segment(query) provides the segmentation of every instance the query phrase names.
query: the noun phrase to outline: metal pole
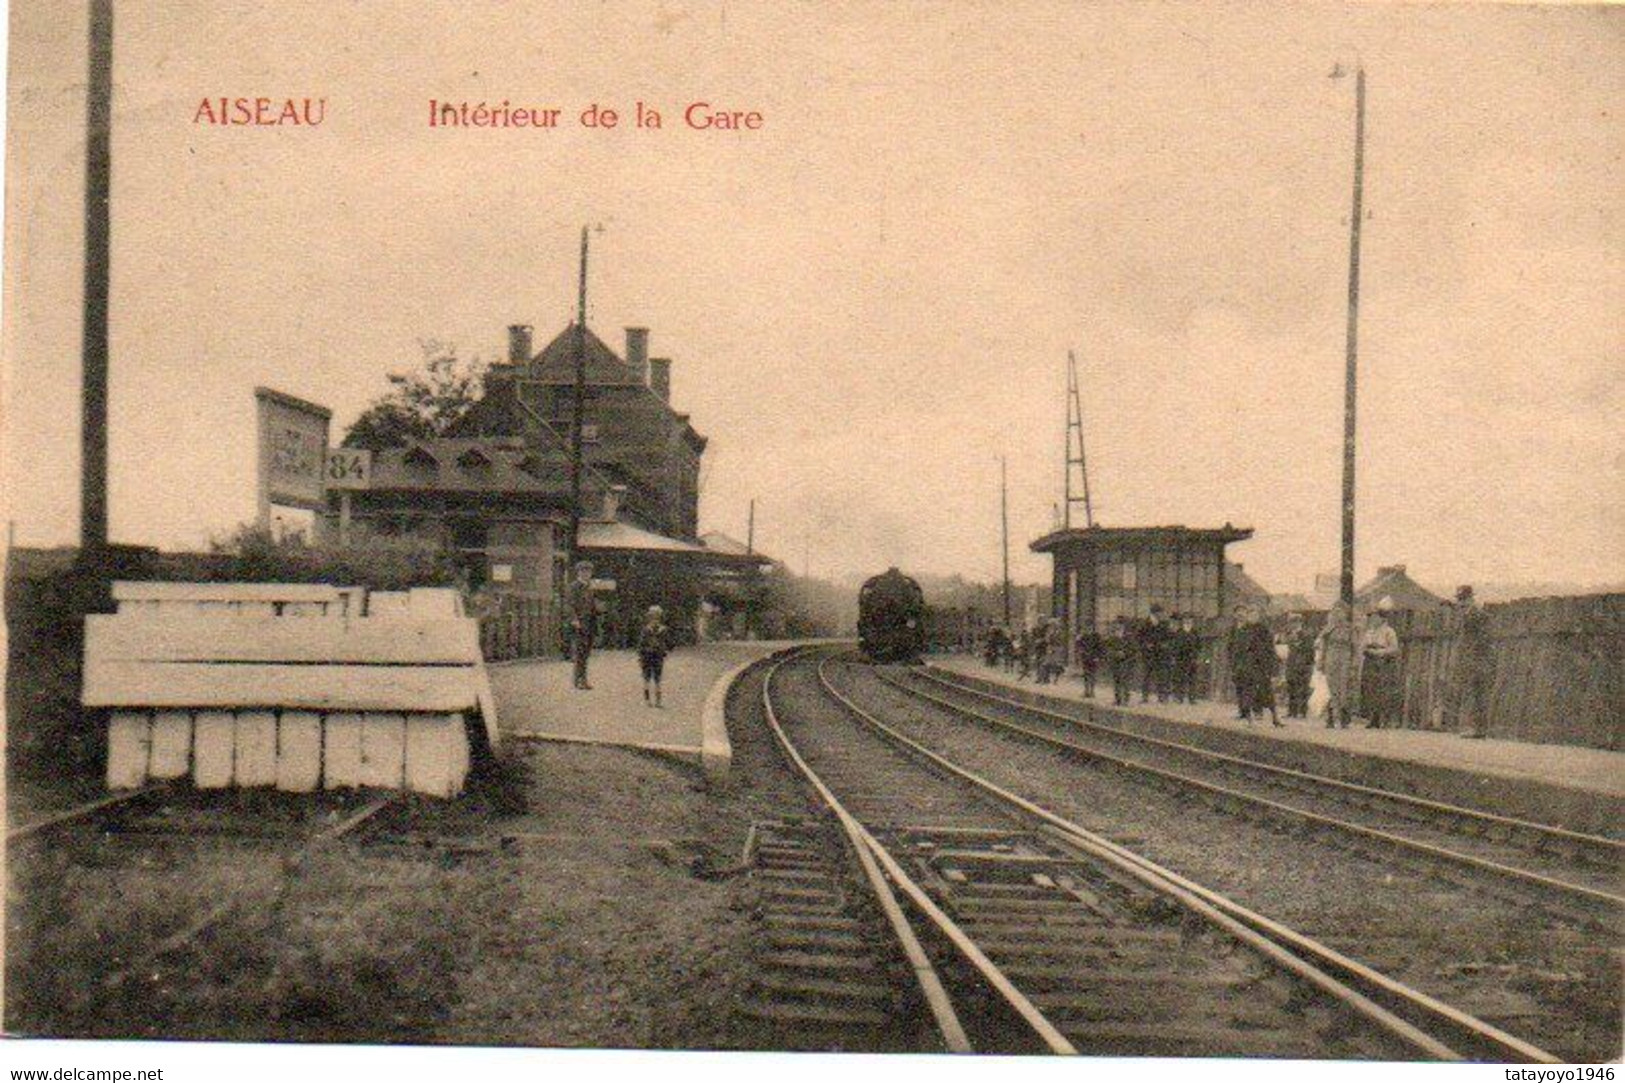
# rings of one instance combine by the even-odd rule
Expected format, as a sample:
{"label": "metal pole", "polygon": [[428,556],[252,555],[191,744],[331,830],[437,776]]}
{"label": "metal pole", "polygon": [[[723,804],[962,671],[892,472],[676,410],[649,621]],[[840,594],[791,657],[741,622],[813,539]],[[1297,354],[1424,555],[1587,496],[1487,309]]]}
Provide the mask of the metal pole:
{"label": "metal pole", "polygon": [[82,374],[81,560],[93,567],[104,563],[108,542],[108,504],[107,449],[110,261],[111,128],[113,0],[91,0],[89,33],[86,162],[84,198],[85,238],[83,281]]}
{"label": "metal pole", "polygon": [[588,228],[583,226],[581,232],[578,289],[578,305],[575,341],[575,366],[570,441],[570,501],[567,551],[569,555],[567,575],[573,575],[578,555],[583,483],[583,446],[584,402],[586,382],[586,322],[588,247]]}
{"label": "metal pole", "polygon": [[1356,120],[1347,312],[1344,437],[1343,444],[1340,598],[1348,608],[1351,619],[1354,593],[1356,436],[1357,366],[1357,343],[1360,245],[1363,198],[1363,178],[1365,77],[1362,65],[1356,76]]}
{"label": "metal pole", "polygon": [[1003,621],[1007,626],[1011,620],[1011,587],[1009,565],[1009,540],[1007,490],[1007,475],[1006,460],[1002,455],[1000,458],[1001,500],[1002,591],[1002,601]]}

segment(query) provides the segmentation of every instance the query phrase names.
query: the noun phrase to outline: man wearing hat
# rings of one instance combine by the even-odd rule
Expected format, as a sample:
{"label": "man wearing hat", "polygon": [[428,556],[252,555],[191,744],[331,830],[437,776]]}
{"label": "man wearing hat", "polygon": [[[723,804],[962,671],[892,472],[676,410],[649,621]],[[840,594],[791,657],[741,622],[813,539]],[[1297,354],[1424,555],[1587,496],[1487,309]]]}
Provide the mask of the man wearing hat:
{"label": "man wearing hat", "polygon": [[568,586],[566,603],[569,626],[571,655],[574,667],[574,687],[579,690],[591,690],[588,680],[588,666],[597,629],[598,615],[598,602],[594,595],[592,585],[594,567],[590,561],[580,561],[574,567],[575,576]]}
{"label": "man wearing hat", "polygon": [[1456,606],[1460,615],[1460,646],[1458,656],[1458,678],[1460,694],[1459,714],[1462,737],[1480,739],[1486,737],[1488,698],[1493,665],[1488,628],[1488,615],[1477,601],[1471,585],[1461,585],[1456,591]]}

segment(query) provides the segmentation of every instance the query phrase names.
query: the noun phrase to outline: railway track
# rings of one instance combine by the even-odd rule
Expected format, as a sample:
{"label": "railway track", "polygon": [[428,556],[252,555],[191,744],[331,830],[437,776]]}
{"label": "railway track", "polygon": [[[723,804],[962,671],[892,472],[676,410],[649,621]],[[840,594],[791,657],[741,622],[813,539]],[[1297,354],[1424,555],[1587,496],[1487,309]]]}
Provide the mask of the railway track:
{"label": "railway track", "polygon": [[1625,897],[1618,893],[1620,870],[1625,867],[1625,842],[1333,779],[1149,735],[984,690],[934,670],[901,674],[875,669],[875,675],[891,687],[991,729],[1193,795],[1210,804],[1276,820],[1409,861],[1431,865],[1456,878],[1474,882],[1510,900],[1617,932],[1625,915]]}
{"label": "railway track", "polygon": [[970,1049],[1135,1055],[1393,1058],[1550,1061],[1550,1054],[1339,955],[982,778],[916,743],[842,694],[827,678],[828,656],[802,655],[773,664],[761,690],[766,720],[789,757],[839,823],[853,853],[874,859],[932,964],[929,973],[955,1004],[973,1004],[976,1010],[952,1012]]}
{"label": "railway track", "polygon": [[152,786],[84,803],[7,831],[8,847],[31,846],[51,840],[58,858],[119,875],[165,875],[187,867],[189,858],[206,852],[228,864],[227,873],[209,887],[201,906],[177,914],[169,928],[152,930],[149,944],[113,956],[101,978],[99,995],[112,996],[155,978],[161,968],[174,962],[251,904],[261,908],[273,906],[295,886],[310,856],[377,823],[401,801],[394,793],[323,794],[317,802],[287,800],[287,795],[235,791],[199,792],[168,786]]}

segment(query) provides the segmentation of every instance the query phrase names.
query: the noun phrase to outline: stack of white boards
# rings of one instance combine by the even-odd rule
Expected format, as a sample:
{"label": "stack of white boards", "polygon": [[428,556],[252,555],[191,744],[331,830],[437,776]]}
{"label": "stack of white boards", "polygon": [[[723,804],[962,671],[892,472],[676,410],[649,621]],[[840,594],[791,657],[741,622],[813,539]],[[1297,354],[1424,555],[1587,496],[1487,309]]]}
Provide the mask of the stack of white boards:
{"label": "stack of white boards", "polygon": [[362,787],[409,790],[445,798],[462,792],[471,763],[469,726],[478,717],[490,748],[496,748],[496,718],[475,621],[464,616],[456,591],[425,588],[381,597],[376,617],[364,590],[307,584],[245,583],[118,583],[113,584],[117,613],[87,617],[83,704],[109,710],[107,782],[112,790],[189,777],[198,788],[271,787],[297,792]]}

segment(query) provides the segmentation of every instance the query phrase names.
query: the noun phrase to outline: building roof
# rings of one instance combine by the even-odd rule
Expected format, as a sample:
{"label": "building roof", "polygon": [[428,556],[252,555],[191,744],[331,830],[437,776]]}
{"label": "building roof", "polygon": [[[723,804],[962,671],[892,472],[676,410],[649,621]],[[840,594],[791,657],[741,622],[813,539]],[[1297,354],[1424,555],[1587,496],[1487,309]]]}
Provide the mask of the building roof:
{"label": "building roof", "polygon": [[1225,601],[1226,611],[1233,605],[1244,603],[1252,604],[1267,603],[1271,597],[1270,592],[1245,571],[1242,563],[1226,562],[1224,575]]}
{"label": "building roof", "polygon": [[700,541],[703,546],[714,552],[740,556],[749,555],[761,555],[754,552],[744,543],[720,531],[710,531],[701,535]]}
{"label": "building roof", "polygon": [[1311,612],[1328,608],[1315,604],[1314,600],[1305,594],[1288,592],[1270,595],[1269,604],[1270,613],[1294,613]]}
{"label": "building roof", "polygon": [[375,450],[368,490],[407,490],[453,492],[529,493],[567,496],[568,459],[562,449],[546,447],[528,447],[522,439],[504,437],[415,439],[400,447]]}
{"label": "building roof", "polygon": [[704,545],[662,535],[625,522],[585,521],[580,525],[579,544],[584,550],[654,553],[693,557],[730,563],[759,564],[771,563],[768,559],[759,555],[734,554],[711,549]]}
{"label": "building roof", "polygon": [[1384,598],[1390,598],[1396,609],[1431,609],[1444,604],[1445,600],[1419,584],[1407,574],[1405,564],[1379,567],[1376,577],[1354,592],[1357,604],[1377,604]]}
{"label": "building roof", "polygon": [[1055,530],[1031,542],[1030,549],[1035,552],[1051,552],[1063,544],[1082,544],[1094,546],[1135,546],[1150,543],[1189,542],[1216,542],[1224,545],[1252,537],[1252,528],[1240,528],[1227,523],[1221,528],[1192,528],[1179,525],[1167,526],[1108,528],[1099,526]]}
{"label": "building roof", "polygon": [[[575,324],[571,323],[548,343],[531,361],[527,377],[544,383],[573,384],[575,380]],[[588,327],[586,333],[586,382],[590,384],[606,384],[643,386],[641,376]]]}

